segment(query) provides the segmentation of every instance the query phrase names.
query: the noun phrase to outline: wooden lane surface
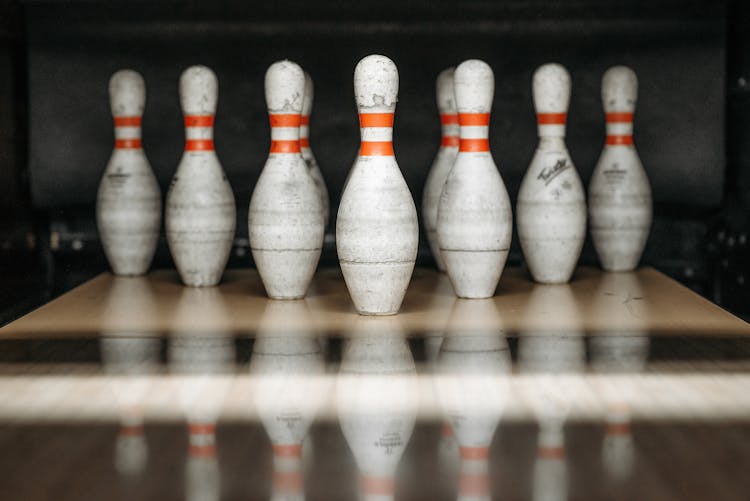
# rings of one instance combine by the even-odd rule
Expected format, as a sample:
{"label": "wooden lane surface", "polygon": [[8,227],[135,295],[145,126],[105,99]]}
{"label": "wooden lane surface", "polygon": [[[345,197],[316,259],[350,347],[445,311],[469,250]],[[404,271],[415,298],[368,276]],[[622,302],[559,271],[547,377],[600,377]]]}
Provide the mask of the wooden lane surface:
{"label": "wooden lane surface", "polygon": [[257,273],[253,270],[228,270],[221,285],[210,288],[190,288],[181,285],[175,271],[157,270],[144,277],[126,278],[104,273],[0,329],[0,338],[35,337],[84,337],[115,333],[150,335],[154,333],[283,333],[288,331],[348,335],[371,329],[378,332],[429,333],[457,330],[464,331],[493,329],[532,334],[536,332],[577,331],[612,333],[645,332],[663,335],[750,335],[750,325],[703,298],[654,269],[646,268],[630,273],[606,273],[594,268],[583,267],[578,269],[572,282],[566,285],[536,285],[518,268],[506,269],[494,299],[479,301],[456,300],[447,276],[427,269],[416,269],[400,314],[390,317],[361,317],[355,313],[340,272],[333,269],[321,270],[316,276],[306,299],[301,301],[275,301],[267,299]]}

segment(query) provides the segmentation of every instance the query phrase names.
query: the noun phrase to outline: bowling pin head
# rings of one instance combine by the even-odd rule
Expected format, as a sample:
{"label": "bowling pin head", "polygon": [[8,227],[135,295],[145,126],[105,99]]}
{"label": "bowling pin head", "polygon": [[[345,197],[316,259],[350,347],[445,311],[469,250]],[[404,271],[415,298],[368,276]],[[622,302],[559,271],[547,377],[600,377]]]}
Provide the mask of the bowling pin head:
{"label": "bowling pin head", "polygon": [[393,113],[397,102],[399,85],[399,77],[395,63],[387,57],[382,55],[371,55],[364,58],[357,64],[354,74],[354,86],[356,102],[360,113],[371,113],[378,112]]}
{"label": "bowling pin head", "polygon": [[269,113],[292,114],[301,114],[305,91],[305,74],[301,67],[295,63],[287,60],[274,62],[265,73],[265,93],[267,106]]}
{"label": "bowling pin head", "polygon": [[561,64],[550,63],[540,66],[533,75],[533,99],[538,121],[538,132],[540,137],[565,137],[565,127],[571,92],[571,81],[570,74]]}
{"label": "bowling pin head", "polygon": [[308,73],[304,72],[305,79],[304,90],[304,96],[302,108],[302,115],[306,117],[310,116],[312,110],[314,95],[314,84],[312,79]]}
{"label": "bowling pin head", "polygon": [[605,113],[620,112],[634,112],[637,100],[638,82],[635,72],[631,69],[625,66],[614,66],[606,71],[602,79],[602,100]]}
{"label": "bowling pin head", "polygon": [[453,66],[442,71],[438,76],[436,83],[436,92],[438,109],[441,115],[451,115],[456,113],[455,95],[454,86],[454,79],[455,69]]}
{"label": "bowling pin head", "polygon": [[214,72],[209,68],[205,66],[192,66],[184,71],[181,76],[179,88],[180,98],[183,114],[187,116],[198,115],[196,116],[215,115],[218,96],[218,81]]}
{"label": "bowling pin head", "polygon": [[454,80],[456,107],[459,114],[459,120],[461,114],[490,114],[494,93],[494,73],[488,64],[480,60],[466,60],[455,69]]}
{"label": "bowling pin head", "polygon": [[145,84],[144,80],[140,74],[134,70],[124,69],[113,74],[109,82],[109,91],[112,115],[115,117],[139,117],[143,115],[145,104]]}

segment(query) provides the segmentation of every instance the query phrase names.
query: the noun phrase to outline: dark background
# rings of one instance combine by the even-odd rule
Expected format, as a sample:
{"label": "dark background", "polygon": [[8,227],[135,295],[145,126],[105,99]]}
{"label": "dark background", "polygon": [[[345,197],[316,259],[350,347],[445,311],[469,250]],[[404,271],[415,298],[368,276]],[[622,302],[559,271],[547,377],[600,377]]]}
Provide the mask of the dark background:
{"label": "dark background", "polygon": [[[263,91],[263,74],[270,63],[286,57],[305,67],[317,85],[311,125],[311,143],[330,189],[333,220],[346,173],[355,159],[359,138],[352,84],[353,67],[365,54],[382,53],[395,60],[400,72],[400,96],[395,125],[395,154],[419,208],[424,180],[440,141],[433,82],[441,70],[469,58],[483,58],[495,70],[496,88],[490,134],[493,154],[513,199],[537,142],[530,84],[535,67],[551,60],[565,65],[572,74],[573,90],[568,125],[568,147],[586,185],[604,143],[604,119],[600,95],[601,75],[613,64],[627,64],[637,72],[640,84],[634,139],[655,193],[655,221],[643,260],[740,314],[750,309],[746,287],[747,188],[750,183],[750,150],[747,146],[750,81],[750,9],[739,1],[478,1],[381,1],[339,2],[287,0],[273,3],[170,1],[157,2],[0,0],[0,251],[6,280],[16,280],[20,288],[4,297],[19,312],[18,300],[32,301],[24,286],[54,294],[106,267],[94,223],[95,192],[114,143],[106,83],[113,72],[126,67],[140,71],[147,85],[143,144],[164,191],[182,154],[184,138],[177,91],[179,74],[191,64],[206,64],[217,72],[220,87],[215,146],[235,192],[239,212],[236,249],[229,266],[248,266],[246,213],[251,191],[267,156],[269,136]],[[154,266],[172,266],[164,238]],[[329,240],[322,262],[335,265],[335,245]],[[419,263],[432,264],[425,240],[421,239]],[[588,243],[580,261],[595,265],[594,250]],[[510,261],[518,265],[522,257],[515,241]]]}

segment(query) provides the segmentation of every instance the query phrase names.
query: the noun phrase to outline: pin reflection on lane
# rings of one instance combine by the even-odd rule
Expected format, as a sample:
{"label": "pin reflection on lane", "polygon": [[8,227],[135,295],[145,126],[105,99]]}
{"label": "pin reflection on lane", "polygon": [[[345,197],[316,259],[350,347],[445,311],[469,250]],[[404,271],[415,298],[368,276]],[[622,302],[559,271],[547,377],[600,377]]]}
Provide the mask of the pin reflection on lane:
{"label": "pin reflection on lane", "polygon": [[202,288],[184,287],[181,293],[175,313],[182,321],[183,329],[172,332],[168,348],[168,360],[180,408],[188,423],[188,453],[185,472],[185,499],[192,501],[218,501],[221,496],[221,479],[216,447],[216,425],[232,382],[235,357],[235,346],[229,330],[206,330],[201,328],[201,319],[212,318],[227,318],[227,313],[221,296],[216,288]]}
{"label": "pin reflection on lane", "polygon": [[114,463],[116,471],[122,475],[135,475],[143,472],[148,462],[148,446],[144,432],[143,419],[143,400],[149,390],[150,383],[147,377],[158,369],[160,342],[156,333],[125,329],[129,319],[147,313],[154,308],[153,294],[148,280],[142,277],[115,277],[105,303],[103,314],[103,323],[111,328],[102,333],[100,341],[100,351],[105,371],[118,380],[116,396],[120,425],[116,441]]}
{"label": "pin reflection on lane", "polygon": [[438,359],[436,383],[440,400],[459,446],[460,456],[458,499],[490,499],[489,476],[489,449],[506,404],[508,387],[507,376],[511,367],[509,347],[502,330],[485,328],[487,318],[496,317],[497,321],[494,325],[502,325],[493,299],[475,300],[457,299],[454,305]]}
{"label": "pin reflection on lane", "polygon": [[398,316],[388,317],[362,317],[358,319],[344,350],[336,387],[337,408],[341,429],[354,457],[361,475],[360,489],[363,499],[393,500],[399,463],[413,431],[416,419],[418,394],[415,363],[400,326]]}
{"label": "pin reflection on lane", "polygon": [[310,312],[305,300],[285,301],[272,301],[267,302],[253,348],[250,371],[256,377],[255,396],[255,407],[272,444],[273,456],[273,475],[272,500],[301,500],[305,499],[303,471],[308,468],[311,460],[310,442],[306,438],[311,424],[327,392],[323,376],[325,368],[321,346],[315,332],[311,328]]}
{"label": "pin reflection on lane", "polygon": [[[535,285],[530,294],[527,306],[527,322],[532,328],[519,334],[519,367],[522,372],[532,374],[534,379],[527,398],[539,425],[536,456],[533,474],[532,496],[534,500],[563,500],[568,498],[568,472],[565,445],[564,427],[570,408],[570,404],[576,384],[568,377],[584,371],[585,359],[585,345],[583,331],[578,322],[581,317],[569,284],[559,285]],[[558,328],[563,318],[568,319],[566,329]]]}
{"label": "pin reflection on lane", "polygon": [[619,384],[644,371],[648,357],[650,343],[645,320],[648,316],[647,303],[643,297],[643,289],[636,275],[631,273],[605,273],[603,277],[591,308],[607,310],[611,323],[610,330],[592,333],[590,341],[591,365],[595,372],[608,374],[607,385],[601,389],[606,403],[605,434],[602,444],[602,461],[604,469],[610,480],[617,482],[627,481],[632,476],[636,455],[631,426],[631,406],[637,396],[626,390],[631,385]]}

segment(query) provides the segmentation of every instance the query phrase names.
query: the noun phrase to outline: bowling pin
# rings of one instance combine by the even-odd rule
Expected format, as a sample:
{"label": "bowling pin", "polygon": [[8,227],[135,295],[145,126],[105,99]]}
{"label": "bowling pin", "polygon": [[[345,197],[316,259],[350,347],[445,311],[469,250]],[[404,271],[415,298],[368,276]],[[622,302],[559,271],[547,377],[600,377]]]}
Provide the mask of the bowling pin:
{"label": "bowling pin", "polygon": [[582,183],[565,145],[566,119],[571,89],[570,75],[564,67],[558,64],[546,64],[537,69],[533,77],[533,98],[537,116],[539,139],[538,147],[520,186],[516,211],[518,235],[527,265],[534,280],[541,283],[564,283],[570,280],[581,252],[585,236],[586,222],[586,206]]}
{"label": "bowling pin", "polygon": [[459,142],[458,131],[458,117],[455,104],[454,81],[454,74],[455,68],[451,67],[442,71],[437,78],[436,87],[437,102],[441,123],[441,145],[429,171],[423,190],[422,209],[423,222],[430,249],[439,271],[445,271],[445,265],[440,253],[437,231],[437,213],[440,196],[447,177],[455,162],[458,151]]}
{"label": "bowling pin", "polygon": [[386,315],[398,313],[414,268],[418,243],[418,225],[415,204],[393,154],[392,130],[399,83],[397,69],[393,61],[383,55],[370,55],[361,60],[355,69],[354,82],[356,100],[359,112],[362,141],[359,154],[341,198],[336,225],[336,239],[339,261],[347,287],[357,311],[364,315]]}
{"label": "bowling pin", "polygon": [[441,255],[445,263],[447,272],[457,296],[461,298],[487,298],[493,296],[508,256],[512,232],[512,214],[509,196],[489,149],[488,126],[494,91],[494,76],[492,70],[485,62],[478,60],[468,60],[457,66],[454,79],[456,104],[459,117],[460,135],[459,150],[456,161],[445,182],[438,206],[437,229]]}
{"label": "bowling pin", "polygon": [[324,235],[324,219],[320,195],[300,153],[300,126],[305,84],[304,71],[296,64],[287,60],[274,63],[268,69],[265,76],[265,92],[271,127],[271,144],[270,153],[250,199],[248,222],[250,246],[255,263],[268,296],[275,299],[295,299],[304,297],[314,274],[321,254]]}
{"label": "bowling pin", "polygon": [[141,119],[145,104],[145,84],[141,75],[133,70],[120,70],[112,76],[109,83],[111,110],[114,120],[115,146],[98,188],[96,213],[97,225],[103,248],[114,274],[119,275],[141,275],[147,271],[151,263],[159,237],[162,205],[160,187],[142,147],[141,138]]}
{"label": "bowling pin", "polygon": [[602,98],[606,119],[606,143],[592,175],[589,187],[589,214],[592,240],[602,266],[606,271],[629,271],[635,269],[638,264],[647,240],[652,220],[652,201],[649,181],[633,143],[633,116],[637,98],[637,77],[633,70],[624,66],[614,66],[605,73],[602,80]]}
{"label": "bowling pin", "polygon": [[330,205],[329,196],[324,177],[311,148],[309,142],[309,123],[313,104],[314,92],[314,84],[309,74],[305,71],[305,91],[303,103],[300,130],[300,144],[302,157],[307,165],[309,173],[312,177],[320,196],[321,202],[323,209],[324,227],[328,227],[329,219]]}
{"label": "bowling pin", "polygon": [[193,66],[184,71],[180,79],[180,97],[186,131],[185,149],[168,192],[165,219],[167,238],[170,250],[182,281],[188,286],[212,286],[219,283],[228,259],[234,237],[236,217],[234,195],[214,149],[213,129],[218,93],[218,81],[213,71],[204,66]]}

